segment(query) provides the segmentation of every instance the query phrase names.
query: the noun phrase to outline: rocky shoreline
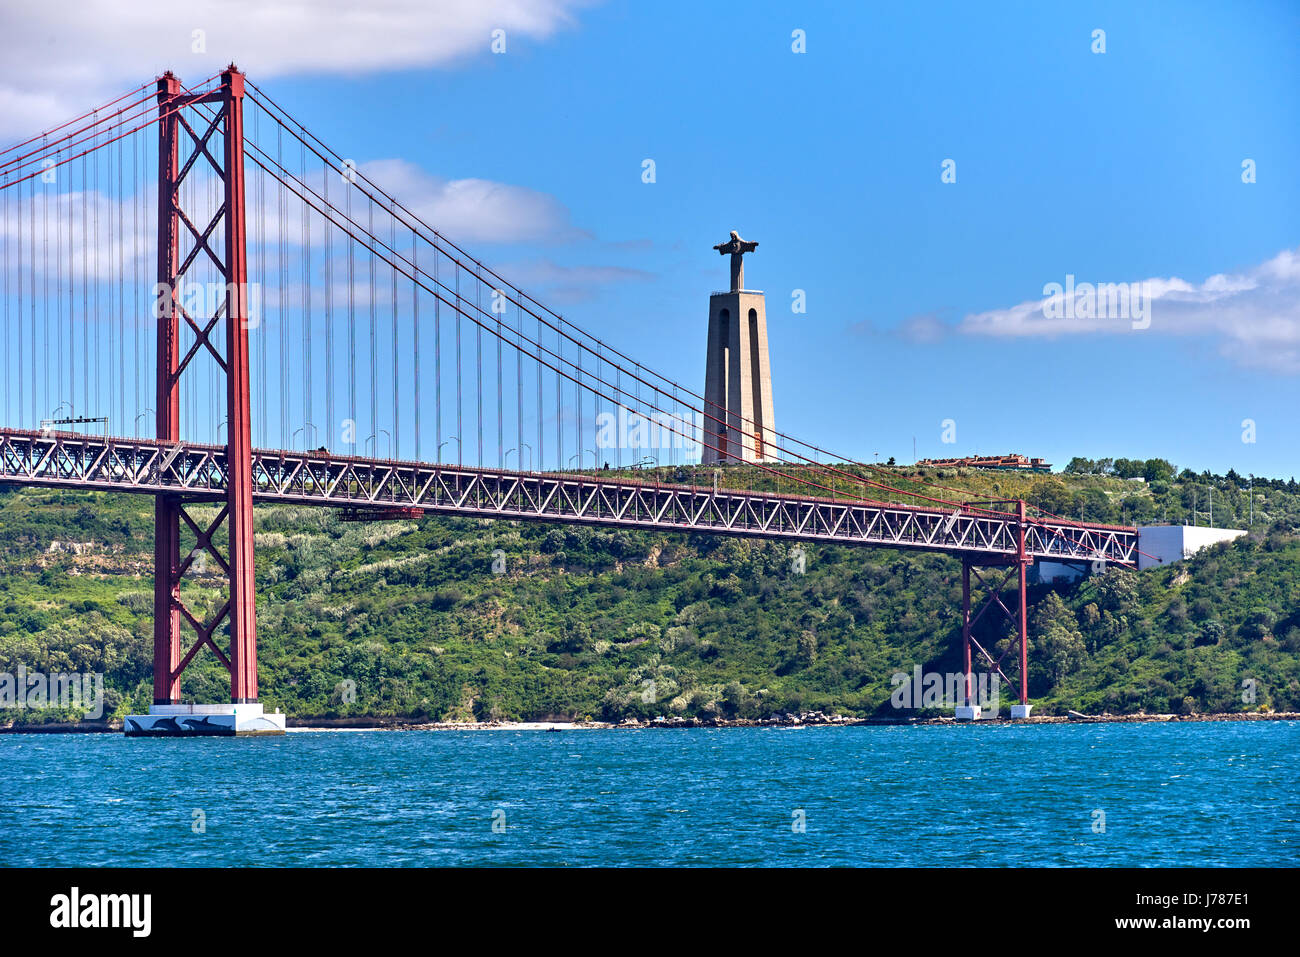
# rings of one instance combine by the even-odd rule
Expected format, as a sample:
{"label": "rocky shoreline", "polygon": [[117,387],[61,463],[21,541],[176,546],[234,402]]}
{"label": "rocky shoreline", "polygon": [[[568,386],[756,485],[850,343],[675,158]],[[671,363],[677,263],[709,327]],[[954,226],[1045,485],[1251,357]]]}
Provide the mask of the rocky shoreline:
{"label": "rocky shoreline", "polygon": [[[1220,721],[1281,721],[1300,720],[1300,712],[1253,712],[1198,714],[1078,714],[1033,716],[1027,719],[985,719],[977,722],[957,721],[953,716],[856,718],[814,711],[800,714],[785,713],[762,719],[703,719],[677,716],[646,721],[627,719],[620,723],[597,721],[545,721],[431,722],[420,719],[381,717],[317,718],[288,719],[289,731],[430,730],[468,731],[483,730],[526,730],[549,731],[680,729],[687,728],[789,728],[867,726],[960,725],[964,724],[1001,725],[1103,723],[1166,723]],[[122,733],[121,724],[112,722],[62,722],[39,725],[18,725],[12,722],[0,727],[0,733],[74,734],[79,733]]]}
{"label": "rocky shoreline", "polygon": [[[600,722],[547,722],[415,723],[391,726],[387,729],[436,730],[489,730],[532,729],[576,730],[599,729],[632,730],[699,728],[741,728],[767,727],[776,728],[992,724],[1003,725],[1101,723],[1148,723],[1226,721],[1275,721],[1300,720],[1300,713],[1288,712],[1204,714],[1186,715],[1169,714],[1097,715],[1052,715],[1013,720],[1007,718],[987,719],[978,722],[958,721],[953,716],[900,718],[856,718],[812,712],[799,715],[788,714],[761,719],[705,719],[678,717],[642,721],[627,719],[620,723]],[[320,726],[304,720],[302,730]]]}

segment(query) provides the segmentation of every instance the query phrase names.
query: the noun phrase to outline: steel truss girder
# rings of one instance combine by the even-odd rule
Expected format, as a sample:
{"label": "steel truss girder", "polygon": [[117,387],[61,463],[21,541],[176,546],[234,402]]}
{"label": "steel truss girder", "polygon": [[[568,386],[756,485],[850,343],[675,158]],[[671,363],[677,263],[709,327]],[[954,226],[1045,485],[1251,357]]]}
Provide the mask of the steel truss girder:
{"label": "steel truss girder", "polygon": [[[964,554],[981,560],[1018,556],[1019,515],[971,508],[922,507],[642,482],[593,474],[531,473],[362,458],[329,453],[253,450],[250,458],[253,500],[365,510],[403,508],[428,513],[719,534],[852,545],[867,545]],[[210,445],[0,429],[0,482],[153,494],[177,493],[189,498],[225,499],[229,480],[225,448]],[[1133,527],[1027,519],[1023,525],[1025,558],[1136,566],[1138,535]]]}

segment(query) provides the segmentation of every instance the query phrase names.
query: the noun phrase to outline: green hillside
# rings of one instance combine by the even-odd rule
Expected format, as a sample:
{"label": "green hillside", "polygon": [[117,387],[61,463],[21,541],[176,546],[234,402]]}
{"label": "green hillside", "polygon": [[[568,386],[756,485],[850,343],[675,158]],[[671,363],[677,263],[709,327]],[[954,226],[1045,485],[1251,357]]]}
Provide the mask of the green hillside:
{"label": "green hillside", "polygon": [[[806,572],[794,572],[786,544],[725,538],[460,519],[343,523],[328,509],[266,507],[256,513],[261,700],[296,717],[403,716],[456,720],[686,716],[751,717],[813,709],[859,716],[893,714],[890,676],[897,672],[959,670],[960,563],[941,555],[806,544]],[[973,498],[1025,498],[1059,514],[1096,521],[1191,521],[1194,501],[1203,525],[1212,488],[1215,525],[1246,527],[1254,501],[1250,536],[1170,567],[1143,573],[1116,570],[1069,587],[1032,587],[1031,697],[1040,713],[1107,710],[1113,713],[1300,709],[1300,493],[1294,481],[1247,480],[1153,468],[1144,482],[1120,476],[1150,463],[1075,461],[1072,475],[895,469],[894,483],[926,481],[968,489]],[[142,497],[29,489],[0,492],[0,671],[104,672],[111,714],[146,708],[151,701],[152,499]],[[224,669],[205,651],[187,673],[183,691],[190,700],[219,701],[229,696]],[[187,577],[183,596],[195,613],[211,612],[220,580],[198,567]],[[720,481],[739,487],[771,487],[777,480],[761,470],[729,466]],[[65,717],[53,711],[8,711],[3,719],[30,722]],[[1257,701],[1242,701],[1244,679],[1257,681]],[[690,469],[663,469],[662,479],[689,478]],[[506,572],[493,574],[495,550]],[[1005,637],[981,632],[982,643]]]}

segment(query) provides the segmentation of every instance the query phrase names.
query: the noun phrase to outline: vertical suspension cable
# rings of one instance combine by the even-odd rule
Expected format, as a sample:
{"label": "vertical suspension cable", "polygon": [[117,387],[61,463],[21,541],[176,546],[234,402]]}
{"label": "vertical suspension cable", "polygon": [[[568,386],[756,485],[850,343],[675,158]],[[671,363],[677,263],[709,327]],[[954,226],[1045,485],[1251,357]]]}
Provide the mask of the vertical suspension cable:
{"label": "vertical suspension cable", "polygon": [[[505,307],[504,302],[498,310],[494,301],[494,310],[497,317],[496,341],[497,363],[496,377],[497,395],[497,433],[498,455],[498,468],[504,468],[503,377],[503,341],[501,315]],[[522,451],[518,449],[518,454],[522,456]]]}
{"label": "vertical suspension cable", "polygon": [[[327,439],[324,445],[328,448],[333,448],[333,431],[336,427],[333,380],[334,349],[333,342],[333,298],[332,255],[333,239],[328,218],[322,222],[322,230],[324,265],[325,305],[324,309],[326,366],[326,421]],[[332,177],[331,167],[322,160],[322,174],[326,202],[328,203],[329,182]]]}
{"label": "vertical suspension cable", "polygon": [[[523,320],[521,308],[516,303],[516,329],[517,333],[516,354],[516,394],[517,404],[516,439],[518,457],[517,466],[519,471],[523,471],[523,456],[524,444],[522,440],[523,432],[523,343],[522,338]],[[530,454],[529,463],[531,468],[532,460]]]}
{"label": "vertical suspension cable", "polygon": [[456,340],[456,407],[457,429],[456,436],[458,451],[457,464],[463,466],[463,392],[462,388],[463,370],[461,340],[462,342],[461,318],[460,273],[461,269],[459,260],[455,260]]}
{"label": "vertical suspension cable", "polygon": [[[8,350],[8,342],[10,319],[10,238],[11,234],[9,214],[10,206],[10,192],[8,186],[9,175],[7,170],[4,174],[4,274],[5,312],[5,356],[13,355],[16,361],[17,401],[18,399],[17,422],[22,428],[23,420],[21,408],[23,387],[22,370],[23,360],[21,319],[22,315],[21,260],[21,201],[19,205],[19,228],[12,233],[18,237],[19,255],[17,297],[17,306],[19,319],[16,339],[17,349],[11,354]],[[5,378],[5,398],[7,419],[9,390],[8,385],[11,380],[9,371],[6,365]]]}
{"label": "vertical suspension cable", "polygon": [[36,341],[36,218],[35,211],[36,179],[29,180],[29,201],[28,205],[30,225],[29,240],[30,295],[29,300],[30,306],[32,363],[31,367],[32,373],[31,379],[32,401],[31,413],[33,426],[37,425],[40,419],[36,370],[36,356],[38,352]]}
{"label": "vertical suspension cable", "polygon": [[375,250],[374,245],[374,200],[369,200],[368,205],[368,234],[367,238],[369,254],[368,261],[370,319],[369,335],[370,345],[369,383],[370,395],[371,439],[375,441],[376,451],[378,444],[377,391],[377,326]]}
{"label": "vertical suspension cable", "polygon": [[[280,408],[281,429],[280,442],[281,448],[290,448],[288,386],[288,333],[285,244],[286,220],[285,184],[277,177],[277,228],[278,262],[277,282],[279,305],[278,321],[279,325],[279,349],[278,353],[279,379],[278,404]],[[277,166],[282,166],[282,127],[277,124],[276,133]]]}
{"label": "vertical suspension cable", "polygon": [[[19,331],[17,348],[14,352],[9,350],[10,324],[10,300],[11,296],[10,275],[10,201],[8,184],[9,176],[7,170],[3,175],[3,184],[0,189],[3,194],[3,238],[4,252],[3,256],[4,332],[0,348],[3,352],[3,388],[5,421],[14,421],[9,405],[10,385],[16,377],[9,367],[10,358],[16,359],[19,370],[23,359],[21,344],[21,331]],[[15,231],[21,242],[21,229]],[[20,413],[17,419],[20,428],[22,423]],[[21,317],[21,297],[19,303],[19,313]],[[21,395],[21,383],[18,388]]]}
{"label": "vertical suspension cable", "polygon": [[537,455],[538,471],[545,471],[544,446],[544,367],[542,363],[542,340],[543,336],[541,319],[537,318],[535,322],[536,329],[535,338],[537,356],[536,375],[537,381],[536,386],[537,396],[536,427]]}
{"label": "vertical suspension cable", "polygon": [[[259,443],[264,447],[269,445],[267,421],[267,411],[269,404],[267,390],[267,378],[268,350],[265,309],[266,276],[265,259],[265,171],[259,168],[255,171],[256,182],[257,278],[258,327],[260,334],[258,338],[259,393],[258,397]],[[254,126],[254,142],[258,142],[258,131],[261,109],[259,105],[253,112]]]}
{"label": "vertical suspension cable", "polygon": [[392,348],[393,426],[390,442],[389,459],[399,458],[400,440],[400,411],[398,386],[399,378],[398,345],[398,290],[396,260],[395,231],[396,220],[395,211],[390,200],[389,219],[389,247],[395,251],[390,268],[391,276]]}
{"label": "vertical suspension cable", "polygon": [[[49,255],[48,222],[49,214],[48,183],[44,183],[42,191],[42,208],[44,220],[43,233],[43,282],[44,290],[42,315],[44,320],[42,324],[45,361],[45,407],[44,412],[48,415],[50,381],[49,374],[50,351],[49,346],[49,283],[50,279],[49,266]],[[61,282],[56,280],[55,284],[58,300],[55,315],[60,318],[61,308]],[[55,354],[61,354],[62,340],[62,321],[57,322],[56,336],[60,352]],[[56,221],[56,248],[61,254],[61,229]],[[62,364],[56,361],[56,374],[59,381],[59,392],[61,392]],[[61,221],[61,216],[56,218]]]}
{"label": "vertical suspension cable", "polygon": [[[182,376],[177,376],[175,382],[178,398],[178,413],[180,420],[177,424],[179,433],[183,438],[186,434],[185,427],[193,423],[193,403],[198,391],[188,388],[188,382],[182,381]],[[192,209],[192,180],[187,177],[181,184],[175,195],[175,200],[181,210],[187,212]],[[178,355],[187,355],[189,326],[177,319],[176,324],[178,344]],[[174,279],[177,287],[171,295],[179,297],[183,290],[182,276],[175,274]],[[180,139],[179,133],[181,129],[178,125],[176,139]],[[178,248],[178,255],[184,251]]]}
{"label": "vertical suspension cable", "polygon": [[[440,309],[441,301],[440,297],[434,297],[434,329],[435,381],[435,440],[437,444],[435,455],[437,461],[441,464],[442,432],[442,397],[441,364],[440,331]],[[436,286],[439,274],[440,253],[434,246],[434,277]]]}
{"label": "vertical suspension cable", "polygon": [[[208,397],[210,380],[199,381],[207,371],[196,354],[196,359],[177,379],[177,386],[180,390],[182,405],[181,437],[206,442],[213,440],[211,430],[199,428],[199,403]],[[182,184],[184,196],[181,207],[192,220],[199,217],[197,206],[204,201],[199,193],[212,187],[200,181],[197,173],[192,177],[186,177]],[[209,277],[203,256],[195,259],[183,277],[178,275],[176,281],[178,295],[186,294],[195,283],[203,284],[204,291]],[[179,353],[182,358],[187,355],[194,338],[188,323],[178,321],[177,325],[182,337]],[[206,304],[207,297],[205,293],[200,300]]]}
{"label": "vertical suspension cable", "polygon": [[143,283],[141,276],[140,233],[139,216],[143,183],[139,169],[139,150],[144,136],[131,136],[132,185],[134,190],[131,204],[133,248],[132,264],[135,278],[132,293],[132,358],[135,401],[135,417],[132,423],[132,434],[139,439],[139,422],[146,409],[142,398],[143,380],[143,367],[141,355],[147,328],[147,323],[139,308],[140,302],[140,293]]}
{"label": "vertical suspension cable", "polygon": [[[476,466],[482,468],[484,464],[483,449],[483,431],[484,423],[483,412],[482,365],[482,323],[475,322],[476,338],[476,399],[477,453]],[[477,263],[475,269],[475,295],[476,315],[482,315],[482,281]]]}
{"label": "vertical suspension cable", "polygon": [[564,367],[564,338],[559,334],[563,327],[563,319],[558,319],[556,329],[557,329],[558,351],[560,362],[555,374],[556,386],[556,431],[557,469],[562,471],[567,469],[567,462],[564,458],[563,429],[563,379],[558,369]]}
{"label": "vertical suspension cable", "polygon": [[[301,261],[302,291],[300,296],[303,325],[303,369],[304,383],[303,416],[304,448],[308,447],[308,426],[315,427],[312,417],[312,301],[311,290],[312,284],[310,250],[311,246],[310,227],[311,206],[305,203],[301,207],[301,222],[302,244]],[[301,182],[305,191],[306,169],[306,143],[300,143],[300,156]]]}
{"label": "vertical suspension cable", "polygon": [[[136,201],[133,205],[133,225],[136,284],[133,299],[135,307],[135,320],[138,331],[136,349],[137,414],[148,428],[148,416],[144,414],[157,399],[149,400],[146,379],[156,379],[156,373],[149,375],[150,340],[157,334],[157,322],[147,307],[146,278],[147,242],[143,253],[141,247],[143,240],[142,231],[148,221],[145,184],[148,180],[148,158],[145,135],[136,135],[133,145],[133,172],[136,189]],[[153,408],[154,434],[157,430],[157,410]]]}
{"label": "vertical suspension cable", "polygon": [[[593,450],[597,457],[593,464],[595,468],[599,469],[601,448],[600,438],[601,432],[601,392],[596,390],[593,394],[593,445],[597,448]],[[595,352],[596,362],[595,378],[597,382],[603,381],[602,372],[601,343],[597,339]]]}
{"label": "vertical suspension cable", "polygon": [[[420,367],[419,363],[420,347],[419,282],[414,282],[412,287],[413,331],[413,361],[414,411],[414,460],[420,461],[421,400],[420,393]],[[418,236],[412,227],[412,262],[418,276]]]}
{"label": "vertical suspension cable", "polygon": [[[636,371],[635,375],[636,379],[636,407],[637,425],[643,427],[638,429],[638,435],[646,433],[644,419],[644,415],[640,395],[643,376],[641,366],[638,364],[634,366]],[[639,456],[638,461],[644,461],[646,455]],[[658,477],[656,472],[656,481]]]}
{"label": "vertical suspension cable", "polygon": [[[211,441],[221,443],[223,438],[220,431],[220,404],[225,400],[226,390],[220,388],[217,380],[219,367],[205,355],[203,364],[208,398],[207,408],[208,418],[202,430],[203,440],[208,440],[206,436],[212,436]],[[219,207],[219,187],[217,178],[209,173],[204,177],[207,184],[207,205],[203,215],[206,220],[212,218]],[[202,288],[209,291],[218,288],[227,289],[226,282],[222,282],[220,288],[213,283],[219,277],[214,264],[204,261],[204,271],[207,282]],[[222,307],[206,291],[203,298],[217,309]],[[226,415],[226,437],[230,434],[231,423]],[[229,227],[228,219],[221,224],[222,232]],[[227,313],[226,319],[229,323],[234,318]],[[227,270],[234,264],[226,263]],[[208,311],[205,307],[203,315],[207,316]],[[224,281],[229,276],[220,276]]]}
{"label": "vertical suspension cable", "polygon": [[95,405],[91,414],[95,416],[108,410],[100,406],[101,400],[100,351],[103,316],[100,307],[100,268],[99,255],[101,243],[99,213],[100,199],[99,178],[100,156],[97,141],[96,150],[93,154],[94,160],[93,211],[94,232],[95,236],[93,262],[94,273],[93,312],[95,352],[94,377]]}
{"label": "vertical suspension cable", "polygon": [[[8,184],[9,175],[7,171],[3,174],[4,182],[0,189],[3,193],[4,206],[3,218],[4,266],[4,328],[3,349],[6,361],[10,356],[16,357],[20,369],[22,360],[21,331],[19,334],[17,351],[11,353],[8,348],[10,331],[10,231],[9,214],[10,204]],[[4,365],[4,404],[6,421],[10,421],[9,398],[9,384],[12,380],[7,361]],[[19,300],[19,312],[21,316],[21,300]],[[17,419],[21,427],[21,414]],[[20,383],[19,388],[20,395],[22,387]]]}
{"label": "vertical suspension cable", "polygon": [[[118,280],[117,301],[118,352],[116,370],[124,376],[126,367],[125,354],[126,343],[125,264],[124,213],[122,206],[125,197],[124,186],[124,142],[120,138],[117,142],[117,196],[113,205],[117,223]],[[126,399],[126,379],[118,382],[118,406],[117,429],[122,430],[115,434],[125,435]]]}
{"label": "vertical suspension cable", "polygon": [[[355,316],[355,287],[354,283],[355,263],[354,243],[345,235],[345,240],[348,256],[347,274],[348,278],[348,314],[349,336],[348,359],[349,394],[349,407],[348,414],[352,427],[350,431],[354,447],[358,417],[356,387],[356,339]],[[351,212],[353,189],[347,189],[346,194],[348,221],[352,220]]]}
{"label": "vertical suspension cable", "polygon": [[582,358],[584,350],[579,349],[577,354],[576,371],[574,389],[576,408],[575,433],[576,449],[578,456],[578,471],[582,470],[585,452],[584,445],[584,398],[582,390],[583,375],[582,370]]}
{"label": "vertical suspension cable", "polygon": [[[55,392],[51,396],[47,386],[45,400],[45,414],[52,417],[53,401],[62,402],[64,393],[62,359],[65,354],[64,344],[63,297],[63,272],[72,259],[70,251],[65,257],[63,246],[63,224],[64,216],[59,206],[59,194],[55,192],[55,238],[53,266],[56,271],[53,277],[56,297],[53,320],[54,324],[56,349],[54,357],[55,375]],[[49,214],[49,183],[45,188],[43,204],[47,218]],[[64,173],[71,175],[71,163]],[[67,273],[71,278],[71,269]]]}
{"label": "vertical suspension cable", "polygon": [[[90,154],[81,157],[81,250],[82,272],[82,350],[81,403],[82,415],[88,414],[90,376],[89,369],[89,224],[87,205],[87,162]],[[68,395],[76,408],[76,386],[78,379],[74,372],[77,353],[75,338],[75,306],[73,300],[74,276],[70,267],[69,278],[69,308],[68,312],[69,332],[68,346],[69,386]],[[69,253],[74,255],[75,237],[75,226],[70,217],[69,228]],[[70,258],[70,263],[76,260]]]}

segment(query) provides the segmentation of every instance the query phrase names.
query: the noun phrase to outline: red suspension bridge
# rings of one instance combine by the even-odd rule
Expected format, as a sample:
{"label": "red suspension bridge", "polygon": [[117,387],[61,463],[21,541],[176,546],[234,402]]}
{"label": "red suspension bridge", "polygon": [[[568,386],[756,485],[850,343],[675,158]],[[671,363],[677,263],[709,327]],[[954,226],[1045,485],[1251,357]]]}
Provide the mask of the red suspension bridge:
{"label": "red suspension bridge", "polygon": [[[181,712],[181,675],[204,648],[229,668],[234,706],[258,703],[252,507],[260,501],[342,508],[348,518],[436,513],[943,551],[963,560],[963,633],[968,705],[973,667],[1018,673],[1020,705],[1027,705],[1026,573],[1036,559],[1132,567],[1137,557],[1137,529],[1070,521],[1015,502],[971,502],[960,490],[909,480],[778,432],[764,448],[765,460],[718,470],[694,467],[729,413],[565,319],[463,250],[314,135],[233,67],[190,89],[170,74],[0,153],[4,348],[0,427],[0,480],[7,484],[140,493],[155,497],[154,710],[166,720]],[[628,478],[624,443],[597,441],[599,431],[617,417],[651,424],[669,439],[650,480]],[[204,619],[182,602],[179,582],[200,555],[210,555],[227,577],[225,600]],[[973,627],[985,614],[1005,616],[1015,634],[1000,647],[975,640]],[[988,593],[972,616],[971,582]],[[210,726],[207,715],[180,730]],[[750,488],[730,487],[739,473]]]}

